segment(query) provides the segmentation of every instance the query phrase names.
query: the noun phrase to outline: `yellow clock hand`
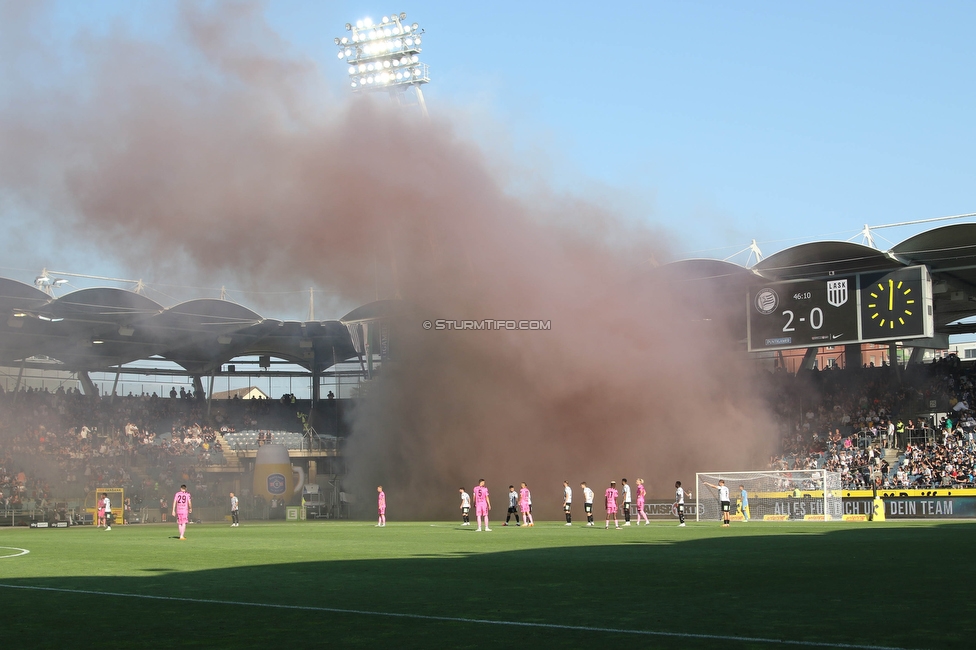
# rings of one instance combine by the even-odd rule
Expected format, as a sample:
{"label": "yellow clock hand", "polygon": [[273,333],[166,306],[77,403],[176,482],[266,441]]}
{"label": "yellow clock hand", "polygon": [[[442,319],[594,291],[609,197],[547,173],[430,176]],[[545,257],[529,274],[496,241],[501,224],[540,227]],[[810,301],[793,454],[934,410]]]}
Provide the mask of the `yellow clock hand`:
{"label": "yellow clock hand", "polygon": [[893,279],[889,279],[889,311],[893,311],[893,294],[894,286]]}

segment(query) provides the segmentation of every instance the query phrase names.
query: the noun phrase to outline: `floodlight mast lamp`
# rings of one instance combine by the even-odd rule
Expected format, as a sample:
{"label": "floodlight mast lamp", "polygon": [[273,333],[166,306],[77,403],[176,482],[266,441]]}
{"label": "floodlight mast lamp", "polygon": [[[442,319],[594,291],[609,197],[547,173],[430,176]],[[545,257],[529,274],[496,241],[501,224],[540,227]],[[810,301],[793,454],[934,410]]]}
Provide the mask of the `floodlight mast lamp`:
{"label": "floodlight mast lamp", "polygon": [[422,112],[426,118],[427,111],[421,87],[429,81],[429,67],[420,60],[421,47],[424,32],[416,22],[408,24],[405,12],[384,17],[376,24],[368,17],[345,25],[348,35],[334,38],[334,42],[338,48],[338,58],[347,65],[348,78],[351,89],[356,92],[385,90],[401,101],[405,91],[411,87],[416,91]]}

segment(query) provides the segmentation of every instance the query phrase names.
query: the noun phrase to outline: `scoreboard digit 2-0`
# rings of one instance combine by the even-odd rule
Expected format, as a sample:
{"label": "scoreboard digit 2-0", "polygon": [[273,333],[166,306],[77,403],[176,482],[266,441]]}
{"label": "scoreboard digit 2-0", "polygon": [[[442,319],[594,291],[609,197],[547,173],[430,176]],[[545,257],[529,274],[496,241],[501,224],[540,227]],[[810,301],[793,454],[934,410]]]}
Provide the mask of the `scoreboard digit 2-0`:
{"label": "scoreboard digit 2-0", "polygon": [[776,350],[830,346],[866,342],[931,337],[933,333],[933,318],[931,280],[926,266],[916,266],[887,271],[817,279],[775,282],[759,286],[748,294],[748,351]]}

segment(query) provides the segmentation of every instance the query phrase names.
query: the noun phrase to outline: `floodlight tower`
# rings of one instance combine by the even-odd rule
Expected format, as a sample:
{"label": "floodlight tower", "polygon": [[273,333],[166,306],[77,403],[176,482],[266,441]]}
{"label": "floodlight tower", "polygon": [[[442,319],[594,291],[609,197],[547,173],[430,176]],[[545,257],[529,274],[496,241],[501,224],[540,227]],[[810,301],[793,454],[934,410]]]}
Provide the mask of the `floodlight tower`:
{"label": "floodlight tower", "polygon": [[422,38],[424,32],[417,23],[407,23],[405,12],[382,17],[379,23],[374,23],[371,18],[366,18],[344,25],[348,35],[333,39],[338,48],[338,59],[347,64],[349,84],[353,92],[368,92],[385,91],[400,104],[405,104],[406,92],[412,88],[416,93],[417,101],[424,116],[428,115],[421,87],[430,81],[428,65],[420,61]]}

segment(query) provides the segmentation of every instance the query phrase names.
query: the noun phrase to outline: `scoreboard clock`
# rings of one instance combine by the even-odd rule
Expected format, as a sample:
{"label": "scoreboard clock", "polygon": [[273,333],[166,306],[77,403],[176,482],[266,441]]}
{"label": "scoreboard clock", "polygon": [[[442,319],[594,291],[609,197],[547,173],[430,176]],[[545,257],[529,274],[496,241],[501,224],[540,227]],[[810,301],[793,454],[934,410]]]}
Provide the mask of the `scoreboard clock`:
{"label": "scoreboard clock", "polygon": [[861,340],[869,341],[929,337],[933,336],[931,283],[925,267],[912,267],[883,273],[860,274],[860,298]]}
{"label": "scoreboard clock", "polygon": [[933,335],[931,280],[926,266],[915,266],[884,272],[773,283],[759,286],[748,294],[748,350],[753,351],[821,347],[866,342],[929,337]]}

